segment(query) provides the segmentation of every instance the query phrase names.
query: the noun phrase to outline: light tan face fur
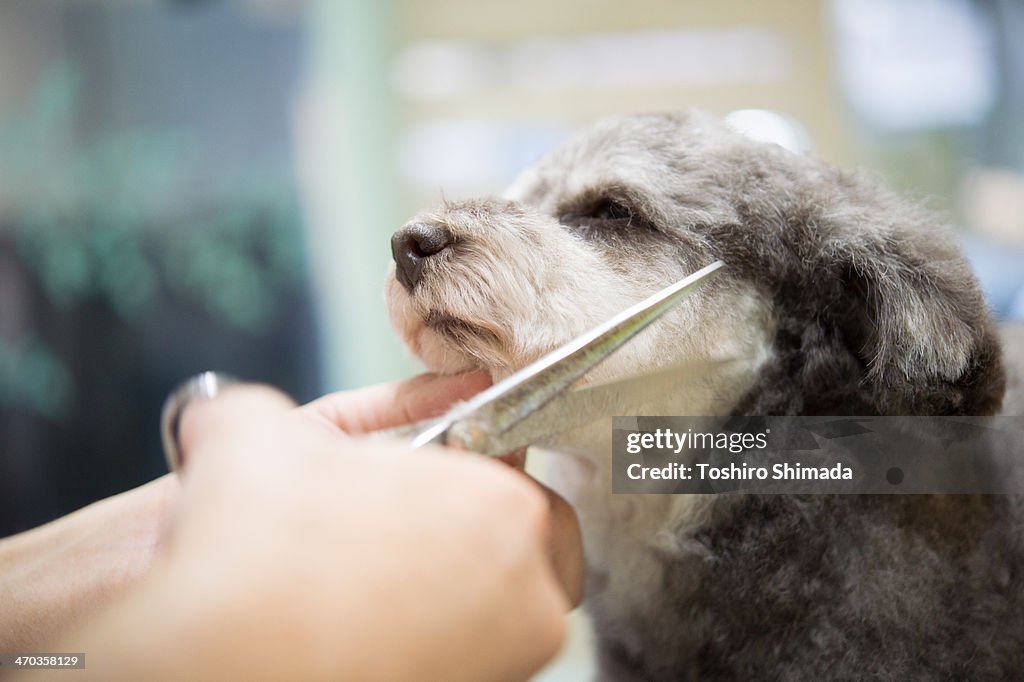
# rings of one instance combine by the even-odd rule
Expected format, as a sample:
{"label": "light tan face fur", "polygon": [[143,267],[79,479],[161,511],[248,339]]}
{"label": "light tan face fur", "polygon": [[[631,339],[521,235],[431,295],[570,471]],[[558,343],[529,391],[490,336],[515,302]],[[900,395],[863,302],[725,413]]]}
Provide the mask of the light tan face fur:
{"label": "light tan face fur", "polygon": [[[557,219],[513,200],[491,200],[447,203],[438,210],[418,215],[413,221],[443,223],[453,233],[454,245],[431,258],[421,280],[411,293],[396,280],[393,265],[385,288],[391,320],[408,347],[432,372],[451,373],[483,367],[497,379],[506,376],[596,324],[708,263],[676,252],[646,254],[642,262],[631,264],[608,254],[562,226]],[[586,381],[594,383],[622,376],[645,373],[690,360],[736,358],[748,374],[764,359],[768,322],[764,304],[748,289],[720,283],[696,294],[593,371]]]}
{"label": "light tan face fur", "polygon": [[[440,225],[450,232],[452,245],[427,259],[421,277],[411,291],[396,280],[394,264],[387,280],[386,295],[391,321],[406,345],[432,372],[451,373],[482,367],[499,380],[577,335],[715,259],[702,237],[686,225],[706,209],[687,205],[688,217],[677,216],[676,183],[662,150],[651,146],[651,134],[633,134],[631,120],[611,120],[579,135],[523,173],[501,198],[445,202],[435,210],[417,215],[409,223]],[[726,271],[591,372],[584,382],[597,383],[695,360],[737,358],[730,370],[667,404],[647,405],[650,414],[661,408],[680,415],[727,410],[751,381],[768,352],[772,324],[765,301],[750,287]],[[608,197],[631,207],[625,219],[596,222],[589,217]],[[699,126],[690,127],[699,140]]]}

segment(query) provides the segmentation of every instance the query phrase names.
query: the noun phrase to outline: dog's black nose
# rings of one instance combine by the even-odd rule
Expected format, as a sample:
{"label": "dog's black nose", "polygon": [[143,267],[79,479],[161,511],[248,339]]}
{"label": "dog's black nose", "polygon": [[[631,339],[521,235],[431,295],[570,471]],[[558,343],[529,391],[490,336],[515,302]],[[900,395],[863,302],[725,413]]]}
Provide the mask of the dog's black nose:
{"label": "dog's black nose", "polygon": [[396,264],[396,277],[401,284],[411,291],[420,280],[426,259],[439,253],[448,247],[452,242],[451,232],[443,226],[432,223],[413,223],[394,233],[391,243],[393,257]]}

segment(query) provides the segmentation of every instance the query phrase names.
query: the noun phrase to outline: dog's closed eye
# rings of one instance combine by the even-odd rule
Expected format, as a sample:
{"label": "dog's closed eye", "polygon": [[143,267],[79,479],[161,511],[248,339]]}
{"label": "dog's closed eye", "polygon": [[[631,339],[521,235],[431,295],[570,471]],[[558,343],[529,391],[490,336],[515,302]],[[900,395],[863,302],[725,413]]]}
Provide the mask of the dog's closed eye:
{"label": "dog's closed eye", "polygon": [[598,220],[630,220],[633,216],[633,210],[612,198],[603,198],[590,208],[588,217]]}
{"label": "dog's closed eye", "polygon": [[573,229],[586,236],[599,236],[627,229],[643,229],[656,231],[655,227],[639,213],[623,200],[608,196],[598,196],[591,198],[587,198],[562,211],[558,221],[563,225]]}

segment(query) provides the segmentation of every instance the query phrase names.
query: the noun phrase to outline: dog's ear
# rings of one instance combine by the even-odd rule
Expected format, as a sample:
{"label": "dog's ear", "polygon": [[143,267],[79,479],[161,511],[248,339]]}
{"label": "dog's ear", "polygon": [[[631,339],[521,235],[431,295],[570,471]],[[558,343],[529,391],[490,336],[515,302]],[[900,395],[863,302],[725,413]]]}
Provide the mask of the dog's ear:
{"label": "dog's ear", "polygon": [[883,414],[992,414],[999,411],[1006,383],[996,328],[979,287],[965,260],[943,235],[923,230],[909,233],[861,232],[856,240],[846,241],[830,255],[837,258],[843,291],[833,315],[848,346],[866,367],[865,385]]}

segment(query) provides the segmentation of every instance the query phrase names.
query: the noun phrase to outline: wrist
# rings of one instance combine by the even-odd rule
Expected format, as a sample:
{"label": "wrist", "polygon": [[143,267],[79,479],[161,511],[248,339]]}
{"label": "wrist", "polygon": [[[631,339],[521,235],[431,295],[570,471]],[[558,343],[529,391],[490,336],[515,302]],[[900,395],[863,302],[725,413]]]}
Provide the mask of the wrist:
{"label": "wrist", "polygon": [[149,570],[157,548],[162,514],[174,492],[175,482],[166,478],[93,504],[38,528],[0,540],[0,603],[4,604],[4,617],[0,626],[0,650],[37,650],[51,642],[58,634],[83,622],[122,594]]}

